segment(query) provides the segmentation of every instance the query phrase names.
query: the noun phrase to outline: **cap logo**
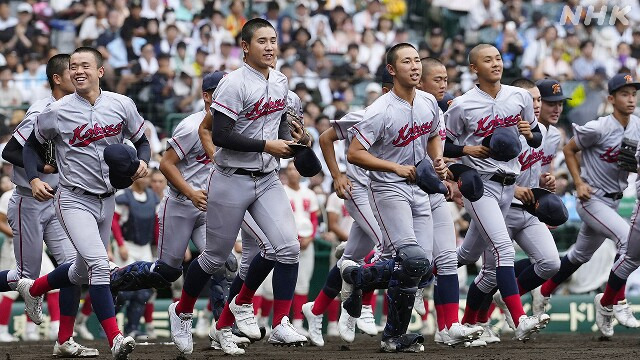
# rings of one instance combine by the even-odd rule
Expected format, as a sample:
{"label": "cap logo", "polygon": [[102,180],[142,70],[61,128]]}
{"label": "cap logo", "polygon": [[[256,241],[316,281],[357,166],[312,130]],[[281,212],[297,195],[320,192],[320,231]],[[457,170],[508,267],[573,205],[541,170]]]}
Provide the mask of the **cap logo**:
{"label": "cap logo", "polygon": [[552,85],[552,93],[555,94],[561,93],[562,91],[561,87],[559,83],[557,83]]}
{"label": "cap logo", "polygon": [[624,78],[626,82],[626,83],[630,83],[633,82],[633,79],[631,75],[625,75]]}

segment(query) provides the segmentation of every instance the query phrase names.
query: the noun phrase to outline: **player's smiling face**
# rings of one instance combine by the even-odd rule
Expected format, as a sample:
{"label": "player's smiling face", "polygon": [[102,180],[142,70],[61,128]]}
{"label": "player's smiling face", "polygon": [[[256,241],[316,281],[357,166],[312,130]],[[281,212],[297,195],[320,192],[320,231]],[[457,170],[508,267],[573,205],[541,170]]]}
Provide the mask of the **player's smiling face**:
{"label": "player's smiling face", "polygon": [[476,62],[471,67],[477,74],[480,79],[493,83],[498,82],[501,80],[503,69],[503,63],[501,55],[495,47],[488,47],[478,51]]}
{"label": "player's smiling face", "polygon": [[71,55],[69,68],[71,80],[77,91],[80,93],[92,90],[95,90],[99,88],[99,81],[105,72],[103,67],[98,68],[97,62],[95,56],[89,52],[79,52]]}
{"label": "player's smiling face", "polygon": [[278,47],[277,44],[277,36],[275,30],[271,27],[268,26],[260,28],[255,31],[250,43],[243,42],[242,45],[247,57],[247,62],[253,67],[257,67],[265,69],[270,67],[273,63],[275,59]]}
{"label": "player's smiling face", "polygon": [[396,59],[393,66],[387,65],[389,72],[395,79],[398,85],[405,87],[415,87],[419,85],[422,73],[422,66],[419,55],[416,49],[408,46],[397,50],[396,55]]}

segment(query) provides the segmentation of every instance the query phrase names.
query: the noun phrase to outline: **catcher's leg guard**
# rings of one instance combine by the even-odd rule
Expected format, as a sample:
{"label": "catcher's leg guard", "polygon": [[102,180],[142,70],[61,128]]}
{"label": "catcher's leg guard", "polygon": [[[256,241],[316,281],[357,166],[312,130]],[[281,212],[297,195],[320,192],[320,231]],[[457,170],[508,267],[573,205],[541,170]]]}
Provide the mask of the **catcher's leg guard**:
{"label": "catcher's leg guard", "polygon": [[111,274],[111,292],[116,293],[122,291],[131,291],[152,288],[168,288],[172,282],[178,279],[182,273],[182,269],[170,267],[162,261],[158,260],[154,262],[141,261],[135,262],[123,268],[119,268]]}

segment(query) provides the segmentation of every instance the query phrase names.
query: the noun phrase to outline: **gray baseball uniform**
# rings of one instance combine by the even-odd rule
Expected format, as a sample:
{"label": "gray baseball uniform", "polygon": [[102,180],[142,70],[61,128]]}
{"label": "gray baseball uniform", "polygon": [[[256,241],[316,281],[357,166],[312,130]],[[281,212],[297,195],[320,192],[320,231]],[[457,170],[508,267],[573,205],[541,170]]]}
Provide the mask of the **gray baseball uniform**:
{"label": "gray baseball uniform", "polygon": [[[496,259],[496,266],[513,266],[515,253],[504,219],[512,201],[515,189],[514,185],[506,185],[489,179],[496,173],[518,175],[521,169],[517,158],[504,163],[490,158],[482,159],[465,156],[461,162],[474,168],[479,172],[484,184],[484,196],[474,203],[464,199],[465,208],[473,219],[462,246],[458,248],[458,260],[462,265],[472,262],[475,253],[489,246]],[[524,119],[534,128],[538,125],[533,110],[532,96],[524,89],[501,84],[501,88],[495,98],[481,90],[476,86],[460,97],[454,99],[445,115],[445,122],[448,137],[454,140],[457,145],[481,145],[484,138],[492,134],[496,127],[505,127],[518,134],[517,124]],[[484,239],[485,245],[476,240],[480,238]],[[504,217],[496,217],[497,213],[502,213]]]}
{"label": "gray baseball uniform", "polygon": [[589,201],[579,201],[577,211],[583,222],[574,247],[567,254],[568,259],[575,264],[581,264],[588,261],[606,238],[613,240],[616,244],[619,254],[624,254],[626,250],[626,244],[630,226],[617,212],[619,200],[612,197],[620,193],[627,187],[628,172],[620,169],[617,164],[617,157],[623,137],[635,140],[640,139],[640,119],[632,114],[628,124],[625,129],[611,114],[580,126],[574,126],[574,135],[575,143],[581,151],[581,178],[594,189]]}
{"label": "gray baseball uniform", "polygon": [[[55,215],[53,201],[40,202],[33,198],[31,187],[26,175],[24,168],[15,166],[13,170],[12,181],[16,185],[16,189],[10,199],[7,213],[8,221],[14,235],[14,252],[16,260],[17,268],[9,272],[7,278],[10,285],[15,285],[20,278],[36,279],[41,271],[43,239],[58,265],[75,260],[75,251]],[[33,130],[36,117],[51,103],[56,99],[50,96],[34,103],[28,110],[23,121],[15,129],[13,137],[23,146]],[[58,187],[58,174],[39,174],[40,179],[46,182],[53,188]]]}
{"label": "gray baseball uniform", "polygon": [[[367,190],[369,179],[367,171],[348,162],[346,168],[346,176],[352,181],[351,197],[345,200],[345,206],[348,212],[355,221],[350,230],[346,247],[342,257],[338,262],[339,267],[344,259],[352,260],[362,264],[366,255],[377,245],[379,253],[382,251],[382,236],[381,232],[370,205]],[[349,133],[348,129],[363,120],[365,110],[361,110],[349,113],[339,120],[331,121],[332,126],[335,130],[339,140],[345,140],[345,153],[347,152],[353,135]]]}
{"label": "gray baseball uniform", "polygon": [[[215,155],[216,164],[211,176],[211,183],[208,194],[207,229],[207,238],[206,249],[198,258],[199,265],[207,272],[211,273],[223,265],[232,249],[246,211],[248,211],[265,234],[275,252],[277,260],[283,263],[298,263],[299,244],[292,210],[277,173],[278,159],[265,152],[240,152],[218,147]],[[280,72],[271,69],[268,79],[245,63],[241,68],[230,73],[221,81],[214,93],[212,109],[228,116],[235,121],[234,131],[254,139],[273,140],[277,139],[281,118],[286,108],[288,95],[287,78]],[[253,175],[238,174],[239,171],[243,173],[253,172]]]}
{"label": "gray baseball uniform", "polygon": [[[367,151],[377,158],[405,165],[416,165],[420,160],[431,161],[426,154],[428,139],[439,135],[439,119],[437,102],[432,95],[422,91],[417,91],[412,105],[399,97],[393,91],[383,95],[367,108],[362,121],[349,129]],[[419,244],[427,254],[428,259],[432,261],[433,249],[433,223],[429,198],[416,184],[407,184],[406,179],[393,173],[370,171],[369,199],[373,207],[375,217],[382,230],[384,251],[382,257],[393,256],[398,248],[408,245]]]}
{"label": "gray baseball uniform", "polygon": [[53,103],[37,117],[34,132],[39,143],[52,139],[56,147],[56,159],[60,172],[60,185],[56,194],[55,205],[56,214],[67,235],[77,252],[77,257],[69,271],[71,283],[78,284],[102,285],[110,283],[109,266],[106,248],[109,240],[111,224],[115,205],[113,193],[114,189],[109,181],[109,170],[103,158],[104,148],[111,144],[122,143],[126,138],[136,143],[144,133],[144,121],[138,113],[132,100],[122,95],[103,90],[93,105],[76,93],[68,95]]}

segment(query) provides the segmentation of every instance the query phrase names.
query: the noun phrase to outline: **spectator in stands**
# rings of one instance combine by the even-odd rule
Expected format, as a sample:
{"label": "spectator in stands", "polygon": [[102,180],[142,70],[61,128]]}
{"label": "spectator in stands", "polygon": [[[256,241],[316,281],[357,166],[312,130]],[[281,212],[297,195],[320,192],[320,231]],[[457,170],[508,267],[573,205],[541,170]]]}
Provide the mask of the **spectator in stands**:
{"label": "spectator in stands", "polygon": [[315,40],[311,45],[311,51],[307,60],[307,65],[309,69],[317,74],[319,78],[325,78],[329,76],[333,67],[333,63],[326,55],[326,50],[325,46],[321,40]]}
{"label": "spectator in stands", "polygon": [[379,19],[376,34],[376,39],[386,47],[389,47],[393,45],[395,41],[396,33],[394,29],[394,24],[390,17],[386,16],[383,16]]}
{"label": "spectator in stands", "polygon": [[163,174],[157,169],[153,169],[151,172],[151,181],[150,186],[156,195],[160,198],[164,197],[164,192],[167,186],[167,181]]}
{"label": "spectator in stands", "polygon": [[327,46],[330,47],[334,47],[336,41],[331,30],[327,17],[323,15],[317,15],[311,18],[310,36],[311,36],[310,42],[314,42],[319,40]]}
{"label": "spectator in stands", "polygon": [[280,6],[277,1],[273,0],[267,4],[267,9],[263,17],[275,28],[277,27],[280,14]]}
{"label": "spectator in stands", "polygon": [[532,76],[542,61],[551,54],[551,47],[558,37],[557,29],[552,25],[545,27],[545,28],[537,39],[527,45],[522,58],[521,66],[525,77]]}
{"label": "spectator in stands", "polygon": [[366,64],[371,73],[375,73],[382,62],[386,51],[385,46],[378,42],[375,36],[375,31],[372,29],[366,29],[362,35],[362,41],[359,48],[359,56],[358,58],[359,62]]}
{"label": "spectator in stands", "polygon": [[11,16],[11,11],[8,0],[2,0],[0,3],[0,50],[4,50],[7,49],[5,43],[9,41],[13,36],[15,31],[15,27],[18,23],[17,18]]}
{"label": "spectator in stands", "polygon": [[295,12],[293,18],[293,27],[294,31],[295,31],[301,28],[309,29],[311,26],[311,22],[309,4],[309,0],[297,0],[295,3]]}
{"label": "spectator in stands", "polygon": [[277,29],[279,45],[287,44],[291,42],[293,38],[293,22],[291,17],[287,15],[283,15],[279,20],[276,29]]}
{"label": "spectator in stands", "polygon": [[159,106],[158,110],[162,108],[162,113],[170,110],[165,103],[174,97],[173,85],[175,73],[171,67],[171,59],[169,55],[163,53],[158,56],[156,63],[157,68],[150,80],[151,93],[150,100],[154,103]]}
{"label": "spectator in stands", "polygon": [[542,62],[540,62],[534,74],[534,79],[553,78],[562,81],[573,80],[573,73],[571,67],[562,57],[564,50],[564,42],[558,40],[553,45],[551,55],[546,57]]}
{"label": "spectator in stands", "polygon": [[146,30],[147,32],[145,38],[147,44],[153,45],[154,53],[158,54],[161,50],[160,49],[160,44],[162,39],[159,32],[159,24],[158,20],[154,18],[155,19],[147,19],[146,26]]}
{"label": "spectator in stands", "polygon": [[108,19],[109,9],[105,0],[95,0],[95,15],[89,16],[83,21],[78,35],[77,42],[78,45],[83,45],[91,44],[101,36],[110,26]]}
{"label": "spectator in stands", "polygon": [[506,5],[503,11],[503,15],[505,23],[509,21],[513,21],[518,29],[527,21],[527,13],[522,6],[522,0],[506,0]]}
{"label": "spectator in stands", "polygon": [[131,0],[129,6],[130,14],[124,21],[122,25],[122,32],[126,29],[131,32],[134,36],[142,38],[146,37],[146,20],[142,18],[141,13],[142,9],[141,0]]}
{"label": "spectator in stands", "polygon": [[160,53],[167,53],[173,56],[177,53],[177,44],[181,41],[180,34],[179,30],[177,26],[173,24],[166,26],[164,35],[160,43]]}
{"label": "spectator in stands", "polygon": [[25,71],[14,76],[15,84],[22,93],[22,100],[30,104],[46,96],[47,92],[47,85],[46,68],[41,62],[41,56],[36,53],[30,53],[26,58]]}
{"label": "spectator in stands", "polygon": [[[214,52],[216,53],[220,51],[221,44],[224,40],[229,38],[234,39],[232,35],[225,27],[225,19],[223,15],[220,11],[214,10],[211,17],[211,21],[210,25],[211,29],[211,38],[214,44]],[[232,42],[235,43],[235,40]]]}
{"label": "spectator in stands", "polygon": [[355,79],[365,80],[373,78],[372,73],[366,61],[369,58],[362,57],[360,54],[360,50],[362,46],[354,43],[350,43],[348,47],[347,53],[345,57],[346,62],[342,67],[348,67],[349,76]]}
{"label": "spectator in stands", "polygon": [[629,44],[625,42],[620,42],[617,46],[616,55],[609,58],[605,61],[605,67],[606,67],[608,76],[611,77],[620,72],[622,68],[625,68],[631,70],[629,71],[634,77],[638,64],[637,60],[631,56],[631,49]]}
{"label": "spectator in stands", "polygon": [[321,79],[318,85],[318,90],[321,96],[321,102],[326,105],[330,104],[333,99],[333,93],[337,91],[342,92],[346,90],[349,86],[349,80],[351,73],[346,67],[343,66],[339,67],[335,67],[332,71],[330,78]]}
{"label": "spectator in stands", "polygon": [[520,57],[524,52],[524,38],[517,32],[516,23],[510,21],[505,24],[503,32],[496,38],[496,47],[499,49],[502,56],[503,64],[503,76],[507,78],[516,78],[522,75],[518,64]]}
{"label": "spectator in stands", "polygon": [[591,80],[595,73],[595,69],[602,66],[601,62],[597,60],[593,57],[594,44],[592,40],[586,40],[581,43],[580,48],[580,56],[573,61],[573,67],[572,65],[575,80]]}
{"label": "spectator in stands", "polygon": [[379,0],[368,0],[366,7],[366,9],[357,13],[353,17],[353,22],[354,28],[356,32],[361,33],[366,29],[376,29],[378,24],[378,20],[380,16],[381,10],[381,5]]}
{"label": "spectator in stands", "polygon": [[114,40],[118,37],[118,33],[120,29],[120,23],[119,12],[113,9],[108,12],[107,21],[107,26],[97,38],[96,43],[97,47],[106,47],[110,42]]}
{"label": "spectator in stands", "polygon": [[13,29],[11,38],[5,45],[6,48],[17,51],[19,57],[21,57],[29,53],[33,44],[32,41],[35,37],[36,29],[32,22],[32,16],[33,10],[31,4],[22,1],[17,7],[18,19],[17,17],[18,22]]}
{"label": "spectator in stands", "polygon": [[193,58],[187,54],[187,46],[184,41],[180,41],[176,46],[176,54],[172,58],[172,64],[171,66],[174,71],[179,73],[183,71],[183,69],[192,69],[194,60]]}
{"label": "spectator in stands", "polygon": [[427,48],[429,52],[430,57],[438,58],[442,58],[444,54],[445,50],[444,45],[445,40],[442,28],[436,27],[432,29],[430,34],[427,39]]}
{"label": "spectator in stands", "polygon": [[[154,75],[158,71],[159,67],[158,61],[156,58],[154,45],[150,43],[146,43],[141,50],[141,55],[139,59],[139,63],[141,68],[143,77],[150,77]],[[168,59],[168,55],[165,55],[165,59]]]}
{"label": "spectator in stands", "polygon": [[148,19],[155,19],[157,20],[162,19],[165,10],[164,1],[160,0],[143,0],[142,5],[143,5],[141,13],[141,17]]}
{"label": "spectator in stands", "polygon": [[501,8],[501,4],[499,0],[476,0],[475,5],[471,7],[468,17],[468,25],[469,30],[478,30],[489,27],[496,29],[499,29],[504,18]]}
{"label": "spectator in stands", "polygon": [[240,0],[233,0],[230,7],[230,13],[226,19],[226,28],[231,34],[234,38],[237,36],[247,20],[244,14],[244,2]]}

